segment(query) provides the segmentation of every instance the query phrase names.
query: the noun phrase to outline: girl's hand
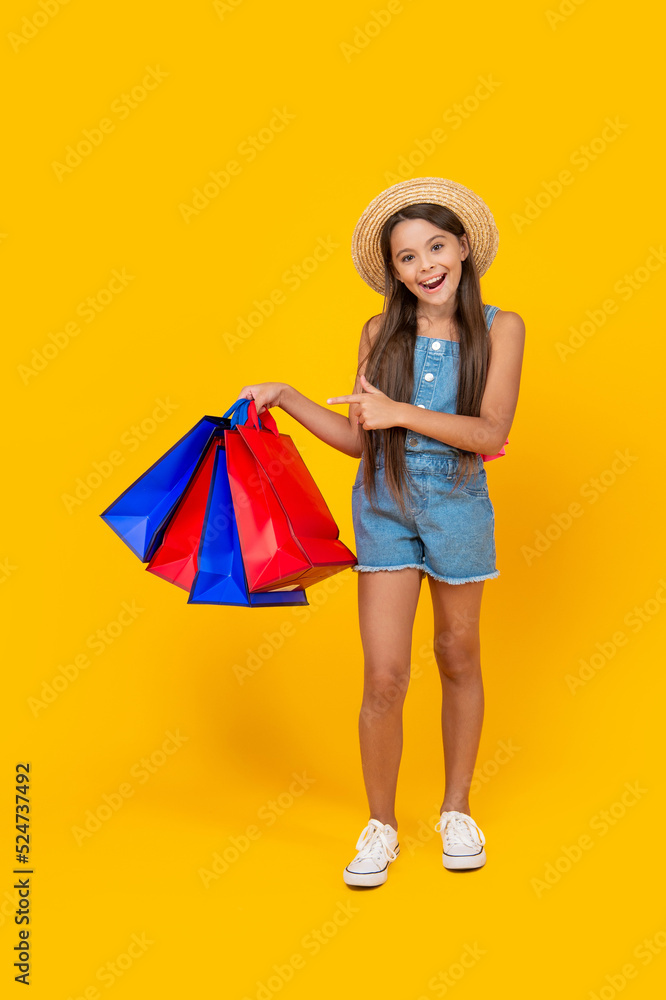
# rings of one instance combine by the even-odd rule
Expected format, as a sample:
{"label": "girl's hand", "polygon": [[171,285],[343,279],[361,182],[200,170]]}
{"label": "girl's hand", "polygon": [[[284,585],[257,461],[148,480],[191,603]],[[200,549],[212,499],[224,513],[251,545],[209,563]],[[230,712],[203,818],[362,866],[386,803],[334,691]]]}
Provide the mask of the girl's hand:
{"label": "girl's hand", "polygon": [[283,391],[287,386],[285,383],[273,382],[266,382],[259,384],[244,386],[238,395],[236,399],[254,399],[258,415],[273,406],[280,406],[281,395]]}
{"label": "girl's hand", "polygon": [[400,409],[402,404],[393,400],[368,382],[364,375],[360,375],[364,393],[333,397],[326,400],[328,404],[342,403],[357,403],[360,410],[357,421],[366,430],[378,430],[400,425]]}

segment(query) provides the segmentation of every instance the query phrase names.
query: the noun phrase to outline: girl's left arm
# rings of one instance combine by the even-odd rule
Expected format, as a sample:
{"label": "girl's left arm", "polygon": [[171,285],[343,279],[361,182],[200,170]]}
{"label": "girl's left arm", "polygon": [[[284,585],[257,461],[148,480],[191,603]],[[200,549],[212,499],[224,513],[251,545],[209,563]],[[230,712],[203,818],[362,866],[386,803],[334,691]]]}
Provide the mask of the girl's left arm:
{"label": "girl's left arm", "polygon": [[500,451],[508,437],[517,405],[525,339],[525,327],[522,319],[516,312],[502,311],[497,313],[491,328],[491,359],[479,417],[452,414],[420,408],[408,403],[395,402],[396,410],[395,424],[463,450],[492,455]]}

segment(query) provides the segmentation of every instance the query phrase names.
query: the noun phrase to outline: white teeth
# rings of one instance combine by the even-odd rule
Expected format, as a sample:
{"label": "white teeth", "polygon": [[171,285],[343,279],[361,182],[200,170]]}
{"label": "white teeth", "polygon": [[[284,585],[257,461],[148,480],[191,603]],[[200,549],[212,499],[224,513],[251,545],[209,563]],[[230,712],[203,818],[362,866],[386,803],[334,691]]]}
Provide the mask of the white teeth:
{"label": "white teeth", "polygon": [[441,275],[438,275],[434,278],[424,282],[421,283],[427,287],[428,287],[437,282],[445,276],[440,274]]}

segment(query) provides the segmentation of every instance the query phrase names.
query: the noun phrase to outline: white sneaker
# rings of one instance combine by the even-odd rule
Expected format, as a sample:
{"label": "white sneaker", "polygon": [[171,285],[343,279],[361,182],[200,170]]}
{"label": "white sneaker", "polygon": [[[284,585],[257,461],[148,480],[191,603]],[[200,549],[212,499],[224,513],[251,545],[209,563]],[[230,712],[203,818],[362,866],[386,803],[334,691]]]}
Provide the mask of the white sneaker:
{"label": "white sneaker", "polygon": [[457,811],[443,811],[435,829],[441,832],[443,844],[443,865],[448,869],[468,869],[482,867],[487,860],[484,848],[485,836],[470,815]]}
{"label": "white sneaker", "polygon": [[363,830],[356,844],[357,855],[344,870],[343,877],[346,884],[361,886],[377,886],[387,881],[389,864],[397,858],[400,852],[397,831],[388,824],[382,824],[378,819],[371,819]]}

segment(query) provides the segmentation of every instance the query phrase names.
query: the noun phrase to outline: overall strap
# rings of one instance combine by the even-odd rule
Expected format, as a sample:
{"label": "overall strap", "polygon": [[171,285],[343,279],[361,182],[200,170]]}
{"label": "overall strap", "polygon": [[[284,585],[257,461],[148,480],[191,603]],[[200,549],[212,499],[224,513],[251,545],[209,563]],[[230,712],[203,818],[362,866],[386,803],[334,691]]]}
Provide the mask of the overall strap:
{"label": "overall strap", "polygon": [[484,310],[486,322],[487,330],[489,331],[496,313],[499,311],[499,307],[490,305],[484,305]]}

